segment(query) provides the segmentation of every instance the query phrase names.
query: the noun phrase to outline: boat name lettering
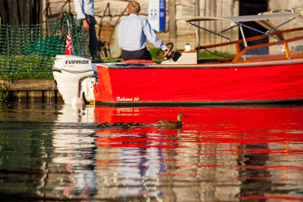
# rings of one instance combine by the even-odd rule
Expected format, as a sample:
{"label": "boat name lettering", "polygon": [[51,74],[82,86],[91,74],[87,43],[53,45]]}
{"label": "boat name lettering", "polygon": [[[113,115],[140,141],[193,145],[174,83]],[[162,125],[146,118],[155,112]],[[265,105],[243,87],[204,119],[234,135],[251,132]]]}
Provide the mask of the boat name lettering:
{"label": "boat name lettering", "polygon": [[138,97],[132,98],[118,97],[116,97],[117,101],[120,102],[124,102],[122,101],[127,102],[133,102],[131,101],[138,102],[139,100],[139,98]]}
{"label": "boat name lettering", "polygon": [[66,59],[65,64],[89,64],[89,60],[67,60]]}

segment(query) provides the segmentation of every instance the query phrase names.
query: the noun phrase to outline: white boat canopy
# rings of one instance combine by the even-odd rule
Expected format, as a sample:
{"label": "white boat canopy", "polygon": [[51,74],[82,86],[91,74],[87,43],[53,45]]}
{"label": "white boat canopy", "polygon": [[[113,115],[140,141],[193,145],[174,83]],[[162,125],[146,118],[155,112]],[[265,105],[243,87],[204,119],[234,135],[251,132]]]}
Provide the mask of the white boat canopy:
{"label": "white boat canopy", "polygon": [[298,13],[273,13],[271,14],[253,15],[240,16],[232,17],[194,17],[186,19],[186,22],[204,21],[219,20],[223,20],[233,22],[242,22],[261,21],[270,20],[288,18],[292,18],[300,16],[303,17]]}
{"label": "white boat canopy", "polygon": [[[254,31],[268,36],[280,41],[280,39],[276,36],[269,33],[278,30],[278,28],[298,18],[303,19],[303,10],[275,10],[272,11],[261,13],[257,15],[235,16],[231,17],[204,17],[202,16],[185,19],[185,21],[194,26],[201,29],[231,41],[231,39],[223,35],[223,33],[235,27],[239,27],[244,41],[245,46],[247,46],[243,30],[243,27],[250,29]],[[227,21],[231,23],[230,27],[219,32],[212,31],[202,26],[198,23],[202,21]],[[268,30],[265,32],[252,27],[244,23],[247,22],[256,22]],[[269,21],[277,19],[286,19],[280,24],[275,26]],[[199,45],[198,37],[197,31],[196,36]]]}

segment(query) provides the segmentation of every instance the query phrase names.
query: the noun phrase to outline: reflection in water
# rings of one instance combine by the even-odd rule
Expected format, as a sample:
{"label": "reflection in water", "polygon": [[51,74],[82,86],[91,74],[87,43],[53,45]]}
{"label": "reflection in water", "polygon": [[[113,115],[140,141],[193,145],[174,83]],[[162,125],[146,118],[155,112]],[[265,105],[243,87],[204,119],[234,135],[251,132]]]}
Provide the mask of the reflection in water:
{"label": "reflection in water", "polygon": [[[69,199],[117,201],[230,201],[255,200],[260,201],[274,200],[303,200],[303,106],[277,106],[207,107],[144,107],[132,108],[84,107],[76,108],[65,105],[46,116],[39,114],[26,119],[17,117],[16,111],[2,110],[0,125],[0,194],[21,193],[31,194],[32,199],[68,200]],[[161,129],[152,125],[159,120],[175,120],[178,113],[186,114],[188,118],[183,120],[184,126],[180,129]],[[134,126],[127,130],[120,127],[112,127],[98,128],[97,125],[104,122],[143,122],[142,126]],[[18,171],[28,178],[35,176],[35,184],[26,189],[30,184],[29,180],[24,180],[17,191],[6,188],[17,182]],[[21,132],[25,144],[21,149],[12,143],[20,139]],[[52,114],[52,120],[45,120]],[[16,152],[20,157],[14,158]],[[24,116],[28,118],[28,110]],[[35,158],[38,163],[33,164]]]}
{"label": "reflection in water", "polygon": [[53,163],[60,166],[64,166],[67,173],[60,180],[60,181],[64,180],[64,183],[59,183],[55,189],[60,191],[65,197],[72,198],[89,198],[97,193],[97,185],[94,161],[95,163],[96,147],[95,143],[96,137],[91,124],[95,122],[93,116],[94,108],[85,108],[77,106],[64,105],[62,110],[60,110],[60,114],[54,124],[53,137],[53,148],[56,155],[52,160]]}
{"label": "reflection in water", "polygon": [[[242,198],[248,198],[248,196],[263,198],[264,202],[266,199],[265,194],[272,192],[271,187],[272,185],[270,179],[271,175],[269,170],[265,167],[264,167],[267,163],[269,156],[267,151],[269,150],[268,144],[260,143],[262,144],[242,145],[239,149],[240,156],[238,160],[239,170],[238,168],[239,173],[239,177],[241,181],[241,186],[239,196]],[[257,151],[265,151],[261,153]]]}
{"label": "reflection in water", "polygon": [[[281,179],[272,177],[274,173],[280,173],[281,163],[284,167],[291,162],[287,160],[281,161],[279,157],[284,156],[285,150],[280,149],[286,147],[291,148],[302,143],[303,124],[302,115],[302,108],[259,107],[179,108],[108,108],[96,107],[95,112],[99,122],[126,122],[133,121],[146,123],[143,127],[131,129],[127,131],[115,129],[96,129],[98,151],[109,151],[113,156],[98,156],[96,170],[103,166],[112,168],[103,172],[108,174],[107,185],[108,192],[115,185],[108,183],[111,176],[119,176],[122,182],[118,193],[113,193],[113,195],[135,196],[156,197],[166,200],[187,201],[189,196],[193,200],[211,201],[216,200],[226,200],[230,201],[250,199],[289,199],[300,200],[301,195],[289,195],[284,192],[287,188],[286,184],[281,186]],[[174,116],[180,112],[186,114],[189,118],[185,121],[185,126],[180,130],[163,130],[150,126],[158,119],[167,119],[174,120]],[[300,161],[300,155],[296,155],[298,151],[290,149],[287,154],[295,157],[296,161]],[[302,190],[302,183],[297,180],[295,189]],[[148,169],[155,171],[152,178],[146,174]],[[151,155],[147,154],[152,147],[156,152]],[[150,186],[144,186],[146,181],[150,181]],[[116,187],[120,183],[117,179]],[[126,188],[127,192],[120,192]],[[302,163],[299,168],[303,170]]]}

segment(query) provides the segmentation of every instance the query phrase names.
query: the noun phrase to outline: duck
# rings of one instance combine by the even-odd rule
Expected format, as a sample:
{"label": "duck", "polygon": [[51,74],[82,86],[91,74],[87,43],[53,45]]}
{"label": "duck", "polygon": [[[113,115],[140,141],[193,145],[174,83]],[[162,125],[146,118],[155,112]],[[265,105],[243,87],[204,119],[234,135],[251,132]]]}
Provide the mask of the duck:
{"label": "duck", "polygon": [[182,128],[182,124],[181,119],[183,117],[188,118],[188,117],[181,113],[180,112],[177,116],[177,122],[166,120],[158,120],[157,124],[156,125],[160,128],[172,128],[170,129],[177,128]]}
{"label": "duck", "polygon": [[111,123],[106,122],[102,123],[96,126],[99,128],[102,128],[117,127],[117,126],[127,130],[131,128],[132,127],[136,127],[143,126],[142,122],[137,123],[133,122],[121,122]]}
{"label": "duck", "polygon": [[135,126],[143,126],[142,122],[137,122],[139,123],[135,123]]}
{"label": "duck", "polygon": [[105,126],[111,126],[111,124],[107,122],[104,122]]}
{"label": "duck", "polygon": [[124,124],[123,126],[122,124],[122,129],[129,130],[131,126],[128,124]]}
{"label": "duck", "polygon": [[104,123],[102,123],[96,126],[99,128],[102,128],[106,126]]}
{"label": "duck", "polygon": [[117,123],[112,123],[112,126],[122,126],[126,124],[123,122],[115,122]]}

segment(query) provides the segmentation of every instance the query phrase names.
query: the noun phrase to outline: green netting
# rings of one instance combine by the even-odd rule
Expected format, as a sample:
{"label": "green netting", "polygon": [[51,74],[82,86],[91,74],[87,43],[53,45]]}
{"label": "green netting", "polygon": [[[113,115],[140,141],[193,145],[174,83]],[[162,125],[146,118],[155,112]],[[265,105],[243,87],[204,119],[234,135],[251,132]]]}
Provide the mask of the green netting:
{"label": "green netting", "polygon": [[[56,22],[32,25],[0,25],[0,77],[4,79],[19,78],[48,78],[52,77],[52,66],[56,55],[65,53],[66,39],[68,29],[67,26],[67,20],[69,20],[72,35],[75,54],[81,56],[81,52],[86,51],[87,44],[80,43],[80,39],[85,36],[80,22],[73,20],[72,16],[65,13],[62,18],[58,19]],[[82,45],[84,50],[80,50]]]}

